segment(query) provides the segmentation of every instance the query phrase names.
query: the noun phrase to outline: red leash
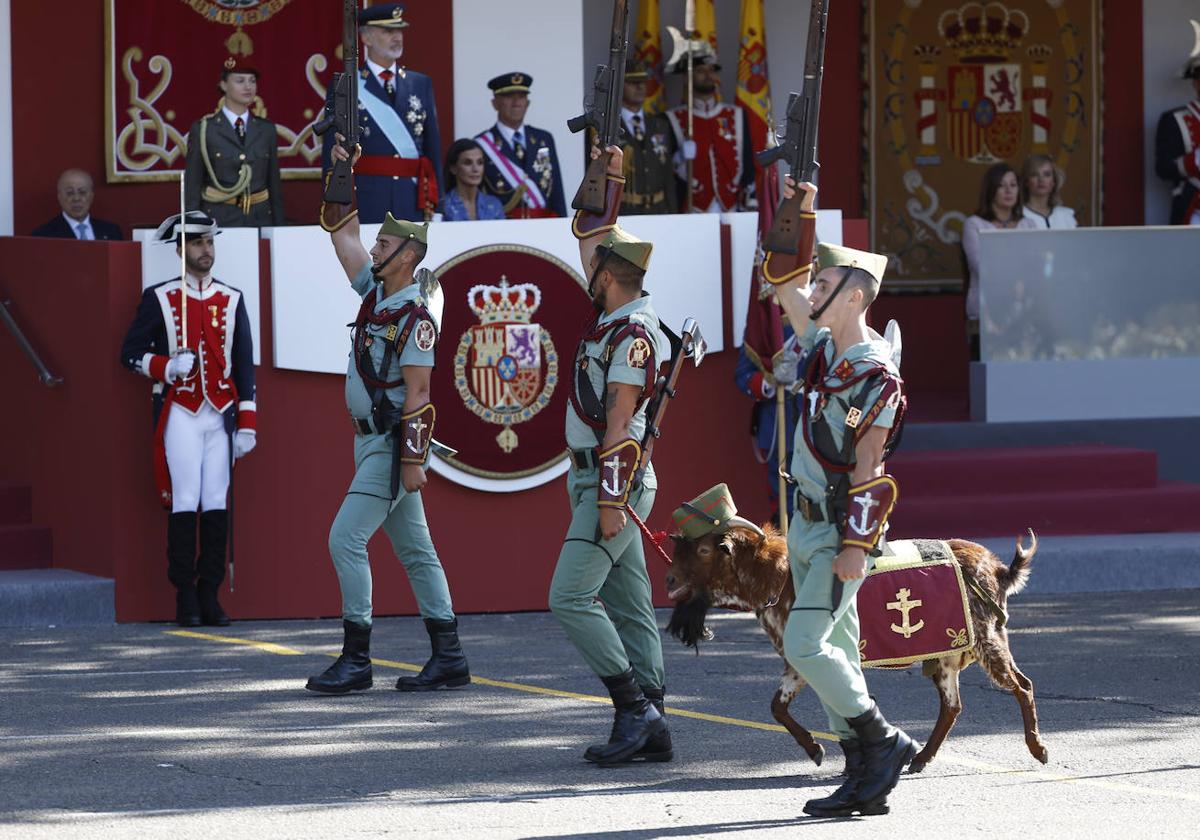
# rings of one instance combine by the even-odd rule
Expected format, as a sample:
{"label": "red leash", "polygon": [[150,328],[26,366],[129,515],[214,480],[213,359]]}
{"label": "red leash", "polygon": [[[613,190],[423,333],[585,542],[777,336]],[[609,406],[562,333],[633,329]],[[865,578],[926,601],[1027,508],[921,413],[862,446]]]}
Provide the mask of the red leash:
{"label": "red leash", "polygon": [[666,532],[652,533],[644,522],[636,513],[628,503],[624,508],[627,513],[637,525],[651,545],[652,544],[659,555],[668,566],[673,565],[673,561],[662,548],[661,541],[667,538]]}

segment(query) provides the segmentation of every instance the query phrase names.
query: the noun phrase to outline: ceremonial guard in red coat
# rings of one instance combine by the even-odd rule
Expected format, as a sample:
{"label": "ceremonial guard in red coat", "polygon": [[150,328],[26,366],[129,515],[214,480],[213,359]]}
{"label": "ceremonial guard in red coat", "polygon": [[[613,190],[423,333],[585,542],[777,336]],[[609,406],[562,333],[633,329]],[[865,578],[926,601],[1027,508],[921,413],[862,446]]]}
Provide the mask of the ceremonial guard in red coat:
{"label": "ceremonial guard in red coat", "polygon": [[1200,55],[1189,60],[1183,69],[1183,78],[1190,80],[1195,90],[1195,98],[1186,104],[1161,114],[1156,131],[1155,166],[1157,174],[1172,185],[1171,224],[1188,225],[1200,225]]}
{"label": "ceremonial guard in red coat", "polygon": [[[227,492],[234,460],[252,451],[257,440],[253,341],[242,292],[210,276],[215,250],[213,237],[219,232],[213,219],[200,211],[189,211],[184,223],[178,215],[166,219],[155,234],[159,243],[175,243],[177,254],[186,233],[187,300],[185,306],[179,277],[147,288],[121,350],[121,363],[154,381],[155,469],[160,500],[168,510],[168,578],[177,589],[177,621],[181,626],[228,625],[230,621],[218,602],[217,591],[224,578],[228,532]],[[196,550],[197,521],[199,525],[199,556]]]}
{"label": "ceremonial guard in red coat", "polygon": [[[693,137],[688,138],[688,112],[686,103],[667,113],[679,148],[684,150],[683,158],[692,160],[691,182],[692,209],[697,212],[723,212],[755,208],[753,189],[755,172],[746,114],[741,107],[717,100],[720,65],[710,47],[704,42],[702,50],[693,53]],[[680,60],[669,69],[676,73],[686,72],[686,60]],[[686,184],[686,163],[677,160],[677,172]]]}

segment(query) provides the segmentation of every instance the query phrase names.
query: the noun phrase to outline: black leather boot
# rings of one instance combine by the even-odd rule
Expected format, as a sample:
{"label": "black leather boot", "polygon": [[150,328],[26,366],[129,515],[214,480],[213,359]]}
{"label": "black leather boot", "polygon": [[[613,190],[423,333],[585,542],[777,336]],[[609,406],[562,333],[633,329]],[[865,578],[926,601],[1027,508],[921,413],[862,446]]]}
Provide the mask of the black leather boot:
{"label": "black leather boot", "polygon": [[176,623],[183,627],[196,627],[202,625],[196,586],[196,531],[197,513],[193,511],[168,514],[167,539],[168,578],[177,590],[176,601]]}
{"label": "black leather boot", "polygon": [[658,710],[646,697],[638,686],[631,668],[616,676],[601,678],[610,693],[614,707],[614,720],[611,734],[607,744],[593,746],[585,752],[585,759],[604,766],[626,762],[645,746],[651,738],[666,733],[666,724]]}
{"label": "black leather boot", "polygon": [[443,687],[461,687],[470,683],[468,664],[457,634],[457,619],[442,621],[426,618],[424,622],[431,641],[432,654],[418,675],[411,677],[400,677],[395,688],[401,691],[429,691]]}
{"label": "black leather boot", "polygon": [[200,546],[197,568],[198,577],[197,590],[202,621],[206,626],[230,626],[230,619],[220,605],[217,594],[226,572],[226,551],[228,535],[228,519],[227,510],[203,511],[199,516]]}
{"label": "black leather boot", "polygon": [[862,751],[857,740],[844,740],[840,741],[845,758],[845,782],[827,797],[809,800],[803,808],[804,813],[820,817],[840,817],[852,815],[858,802],[857,793],[863,778],[864,766]]}
{"label": "black leather boot", "polygon": [[896,785],[905,766],[914,758],[918,751],[917,745],[906,733],[890,725],[884,718],[874,703],[869,711],[847,721],[858,735],[864,766],[854,811],[864,815],[888,814],[887,796]]}
{"label": "black leather boot", "polygon": [[369,654],[371,627],[357,624],[348,620],[343,620],[344,640],[342,653],[334,663],[320,675],[309,678],[306,688],[311,691],[330,694],[341,694],[369,689],[373,684],[371,660]]}
{"label": "black leather boot", "polygon": [[[673,760],[673,747],[670,734],[665,721],[664,689],[641,686],[642,693],[663,718],[663,727],[661,731],[649,737],[644,746],[632,755],[627,761],[666,762]],[[585,752],[585,759],[594,762],[606,745],[592,745]]]}

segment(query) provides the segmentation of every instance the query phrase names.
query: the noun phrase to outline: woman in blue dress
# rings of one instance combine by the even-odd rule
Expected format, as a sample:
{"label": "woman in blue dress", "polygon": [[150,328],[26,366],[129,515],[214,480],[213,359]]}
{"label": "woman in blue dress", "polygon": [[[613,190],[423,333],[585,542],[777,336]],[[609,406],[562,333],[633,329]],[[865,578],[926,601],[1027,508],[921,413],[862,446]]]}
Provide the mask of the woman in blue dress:
{"label": "woman in blue dress", "polygon": [[471,139],[459,139],[452,144],[447,153],[444,171],[446,190],[438,205],[443,221],[491,220],[505,218],[503,207],[499,199],[480,190],[484,169],[484,153],[478,143]]}

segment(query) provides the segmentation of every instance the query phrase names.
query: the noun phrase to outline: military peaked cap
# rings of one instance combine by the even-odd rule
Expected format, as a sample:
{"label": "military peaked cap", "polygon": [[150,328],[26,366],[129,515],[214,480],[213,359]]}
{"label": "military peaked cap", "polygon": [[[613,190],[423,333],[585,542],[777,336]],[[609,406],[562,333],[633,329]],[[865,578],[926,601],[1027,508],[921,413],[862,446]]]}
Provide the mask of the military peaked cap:
{"label": "military peaked cap", "polygon": [[647,81],[650,77],[649,65],[643,61],[631,58],[626,62],[624,80],[630,82]]}
{"label": "military peaked cap", "polygon": [[757,525],[737,515],[737,509],[726,483],[719,483],[694,499],[679,506],[673,513],[673,523],[679,534],[688,539],[697,539],[711,532],[723,533],[735,526],[746,527],[762,535],[762,531]]}
{"label": "military peaked cap", "polygon": [[402,18],[406,7],[401,3],[389,3],[376,6],[372,6],[359,12],[358,19],[359,26],[374,26],[386,28],[405,28],[410,24]]}
{"label": "military peaked cap", "polygon": [[529,93],[533,79],[530,75],[520,72],[504,73],[492,79],[487,83],[489,88],[497,95],[522,92]]}
{"label": "military peaked cap", "polygon": [[240,59],[235,56],[230,56],[223,62],[221,75],[223,80],[228,74],[252,74],[257,77],[261,75],[259,70],[255,67],[249,65],[244,58]]}

